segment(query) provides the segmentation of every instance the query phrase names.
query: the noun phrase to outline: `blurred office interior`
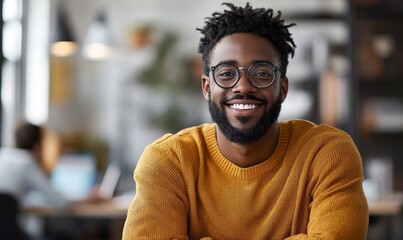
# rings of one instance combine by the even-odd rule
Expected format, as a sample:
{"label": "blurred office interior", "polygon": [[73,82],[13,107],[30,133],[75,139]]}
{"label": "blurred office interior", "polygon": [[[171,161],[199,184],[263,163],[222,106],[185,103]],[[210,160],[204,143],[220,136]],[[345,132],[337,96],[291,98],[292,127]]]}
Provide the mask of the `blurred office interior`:
{"label": "blurred office interior", "polygon": [[[138,159],[145,146],[165,133],[174,132],[186,127],[211,121],[200,89],[201,57],[196,53],[200,34],[196,30],[213,11],[222,11],[221,1],[169,0],[164,1],[108,0],[2,0],[1,34],[2,53],[1,92],[1,146],[13,145],[12,132],[15,122],[22,118],[48,128],[43,168],[51,175],[59,160],[69,154],[91,154],[98,175],[97,182],[101,181],[108,166],[113,166],[119,170],[119,183],[113,195],[135,191],[132,175]],[[324,123],[343,129],[353,137],[362,155],[366,179],[364,185],[368,201],[388,200],[371,215],[368,239],[403,239],[403,233],[397,225],[401,224],[403,198],[400,194],[403,190],[403,76],[403,33],[401,29],[403,21],[403,5],[401,0],[252,0],[250,4],[281,10],[286,20],[298,24],[290,30],[297,44],[296,55],[290,62],[287,73],[290,80],[289,94],[280,115],[281,119],[304,118],[317,123]],[[119,239],[119,225],[115,229],[105,239]],[[228,0],[233,3],[245,5],[245,0]],[[74,45],[64,45],[70,40]],[[124,215],[119,220],[124,221]]]}

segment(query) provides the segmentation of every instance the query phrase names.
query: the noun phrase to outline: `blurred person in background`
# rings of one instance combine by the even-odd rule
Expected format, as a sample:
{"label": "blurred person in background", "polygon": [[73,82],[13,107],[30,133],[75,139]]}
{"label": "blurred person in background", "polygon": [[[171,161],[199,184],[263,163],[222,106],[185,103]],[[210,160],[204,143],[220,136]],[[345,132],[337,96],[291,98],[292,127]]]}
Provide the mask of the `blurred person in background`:
{"label": "blurred person in background", "polygon": [[42,195],[46,205],[63,210],[67,209],[69,205],[68,201],[53,189],[47,174],[41,168],[42,143],[44,131],[42,127],[25,122],[20,122],[15,131],[15,147],[4,147],[0,149],[0,192],[9,194],[16,198],[21,205],[24,201],[24,199],[31,190],[35,190]]}
{"label": "blurred person in background", "polygon": [[207,19],[203,28],[198,29],[203,35],[198,46],[204,62],[204,73],[201,78],[202,90],[214,122],[185,129],[175,134],[168,134],[146,147],[135,170],[136,195],[129,209],[123,232],[123,239],[323,239],[365,239],[368,226],[368,205],[362,188],[363,174],[361,157],[352,139],[347,133],[326,125],[320,125],[304,120],[278,121],[281,106],[287,95],[289,82],[286,73],[289,57],[294,55],[296,45],[288,29],[296,24],[286,25],[279,12],[264,8],[252,8],[248,2],[244,8],[228,3],[223,3],[230,9],[221,13],[217,12]]}

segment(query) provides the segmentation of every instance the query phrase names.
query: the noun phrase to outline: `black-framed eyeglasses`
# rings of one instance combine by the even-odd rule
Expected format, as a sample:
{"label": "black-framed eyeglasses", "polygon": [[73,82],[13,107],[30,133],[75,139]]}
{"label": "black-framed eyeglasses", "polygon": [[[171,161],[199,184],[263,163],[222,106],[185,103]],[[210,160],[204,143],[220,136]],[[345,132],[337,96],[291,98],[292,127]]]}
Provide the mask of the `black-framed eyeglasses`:
{"label": "black-framed eyeglasses", "polygon": [[276,80],[279,67],[274,65],[269,62],[258,62],[253,64],[248,67],[239,67],[231,63],[221,63],[211,67],[213,78],[216,84],[222,88],[226,89],[233,88],[239,81],[242,75],[241,70],[246,69],[247,79],[249,80],[250,84],[257,88],[266,88],[272,85],[275,80]]}

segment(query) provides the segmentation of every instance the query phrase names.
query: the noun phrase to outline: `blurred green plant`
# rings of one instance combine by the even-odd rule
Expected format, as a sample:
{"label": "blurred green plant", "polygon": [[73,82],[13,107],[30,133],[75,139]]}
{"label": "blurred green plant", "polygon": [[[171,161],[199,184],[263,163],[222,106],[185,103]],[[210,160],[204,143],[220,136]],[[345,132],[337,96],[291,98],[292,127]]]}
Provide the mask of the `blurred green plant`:
{"label": "blurred green plant", "polygon": [[178,99],[185,94],[193,94],[195,90],[191,64],[191,59],[181,55],[177,48],[178,36],[173,32],[158,32],[161,36],[160,40],[156,42],[155,49],[155,55],[153,61],[141,71],[139,79],[140,83],[152,89],[163,101],[164,106],[160,110],[148,109],[147,117],[150,123],[154,126],[170,132],[175,132],[186,126],[185,118],[184,116],[186,113],[181,105],[182,103]]}

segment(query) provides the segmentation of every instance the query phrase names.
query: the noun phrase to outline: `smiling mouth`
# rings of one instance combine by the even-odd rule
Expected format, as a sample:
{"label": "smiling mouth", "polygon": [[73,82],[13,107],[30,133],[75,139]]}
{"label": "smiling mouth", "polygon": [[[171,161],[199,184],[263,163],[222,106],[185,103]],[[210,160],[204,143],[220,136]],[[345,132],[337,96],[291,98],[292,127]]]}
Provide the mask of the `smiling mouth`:
{"label": "smiling mouth", "polygon": [[254,109],[258,107],[258,105],[254,104],[232,104],[231,103],[230,108],[240,110],[247,110]]}

